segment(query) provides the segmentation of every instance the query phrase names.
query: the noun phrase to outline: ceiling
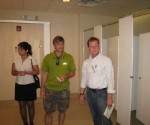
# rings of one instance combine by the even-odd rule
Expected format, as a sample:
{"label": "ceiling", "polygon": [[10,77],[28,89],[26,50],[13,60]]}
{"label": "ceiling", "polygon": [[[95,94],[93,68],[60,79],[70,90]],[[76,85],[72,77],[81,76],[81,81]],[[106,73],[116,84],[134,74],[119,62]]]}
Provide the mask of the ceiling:
{"label": "ceiling", "polygon": [[63,3],[63,0],[0,0],[0,10],[20,10],[35,11],[50,12],[59,13],[78,14],[82,13],[87,14],[101,15],[108,16],[117,17],[121,17],[137,12],[147,9],[147,8],[150,9],[150,0],[107,0],[107,2],[103,4],[100,4],[94,7],[90,7],[80,6],[76,5],[82,0],[71,0],[71,1],[67,3]]}

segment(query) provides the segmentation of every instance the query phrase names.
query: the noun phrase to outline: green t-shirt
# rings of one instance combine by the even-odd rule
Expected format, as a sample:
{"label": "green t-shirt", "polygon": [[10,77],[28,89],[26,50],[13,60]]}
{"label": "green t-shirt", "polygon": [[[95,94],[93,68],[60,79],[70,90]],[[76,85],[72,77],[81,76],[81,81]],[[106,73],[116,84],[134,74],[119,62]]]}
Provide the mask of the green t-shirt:
{"label": "green t-shirt", "polygon": [[69,54],[68,54],[65,52],[64,51],[62,55],[59,59],[59,65],[56,65],[56,60],[57,58],[54,52],[51,53],[46,55],[43,61],[42,70],[43,72],[47,72],[48,73],[48,77],[46,83],[46,88],[51,89],[49,90],[54,90],[59,91],[68,89],[70,84],[69,79],[67,79],[61,84],[57,79],[57,75],[58,77],[66,75],[70,72],[72,71],[76,71],[76,69],[73,57]]}

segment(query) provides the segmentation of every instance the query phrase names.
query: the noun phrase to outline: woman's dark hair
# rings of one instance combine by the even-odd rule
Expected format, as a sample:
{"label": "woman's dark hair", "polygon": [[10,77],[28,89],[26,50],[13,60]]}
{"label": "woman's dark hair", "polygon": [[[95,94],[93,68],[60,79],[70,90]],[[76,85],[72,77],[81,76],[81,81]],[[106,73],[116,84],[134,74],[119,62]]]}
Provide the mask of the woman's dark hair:
{"label": "woman's dark hair", "polygon": [[31,45],[27,42],[23,41],[24,42],[20,42],[18,45],[20,48],[26,50],[24,51],[28,50],[27,55],[32,55],[32,49]]}
{"label": "woman's dark hair", "polygon": [[63,42],[64,43],[65,42],[63,37],[61,36],[56,36],[53,40],[53,44],[55,44],[57,42]]}
{"label": "woman's dark hair", "polygon": [[89,38],[89,40],[87,41],[87,45],[89,48],[89,42],[97,41],[97,42],[99,46],[99,39],[95,37],[93,37]]}

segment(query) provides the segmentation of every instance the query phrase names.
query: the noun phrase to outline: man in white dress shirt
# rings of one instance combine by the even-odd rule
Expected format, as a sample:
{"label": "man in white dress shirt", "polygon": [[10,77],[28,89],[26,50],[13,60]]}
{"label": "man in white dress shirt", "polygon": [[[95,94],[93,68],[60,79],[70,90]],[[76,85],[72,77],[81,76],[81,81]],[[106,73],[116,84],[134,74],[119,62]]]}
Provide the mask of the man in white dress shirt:
{"label": "man in white dress shirt", "polygon": [[89,58],[88,59],[84,61],[82,68],[81,91],[80,89],[80,103],[83,104],[84,104],[85,99],[84,98],[85,89],[87,88],[86,95],[87,93],[87,99],[89,106],[93,119],[94,125],[112,125],[112,121],[103,115],[104,112],[107,106],[108,106],[109,109],[111,107],[113,103],[112,94],[116,93],[115,92],[114,87],[114,72],[111,60],[107,57],[102,55],[99,53],[100,49],[99,43],[99,39],[95,37],[91,37],[87,42],[87,45],[89,49],[90,54],[91,54]]}

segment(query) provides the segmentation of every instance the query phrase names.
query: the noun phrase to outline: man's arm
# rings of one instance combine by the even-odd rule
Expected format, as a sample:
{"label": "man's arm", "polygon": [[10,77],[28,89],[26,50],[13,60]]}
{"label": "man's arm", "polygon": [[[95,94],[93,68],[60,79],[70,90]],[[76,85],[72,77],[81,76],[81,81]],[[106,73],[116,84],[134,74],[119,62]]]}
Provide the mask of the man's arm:
{"label": "man's arm", "polygon": [[107,104],[108,108],[112,108],[111,107],[113,103],[113,100],[112,95],[114,94],[110,93],[107,93]]}
{"label": "man's arm", "polygon": [[42,73],[41,82],[40,95],[40,96],[43,100],[45,97],[45,84],[47,79],[48,73],[46,72],[44,72]]}
{"label": "man's arm", "polygon": [[80,104],[84,104],[85,100],[84,96],[85,90],[85,88],[81,88],[79,96],[80,96],[79,99]]}
{"label": "man's arm", "polygon": [[108,66],[107,79],[108,86],[107,93],[107,104],[108,108],[112,108],[111,107],[113,103],[113,99],[112,96],[115,92],[114,87],[114,71],[113,66],[111,60],[108,61]]}
{"label": "man's arm", "polygon": [[84,96],[86,88],[86,85],[87,81],[86,83],[87,79],[86,72],[87,72],[86,68],[86,64],[84,61],[82,68],[82,74],[81,83],[81,87],[79,97],[80,95],[79,100],[80,104],[84,104],[85,102],[85,96]]}
{"label": "man's arm", "polygon": [[75,71],[72,71],[63,77],[66,79],[73,77],[75,75]]}

